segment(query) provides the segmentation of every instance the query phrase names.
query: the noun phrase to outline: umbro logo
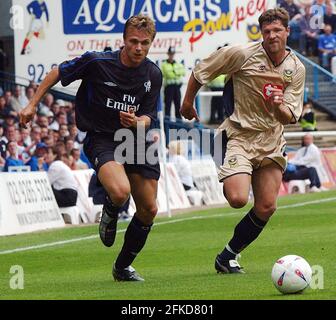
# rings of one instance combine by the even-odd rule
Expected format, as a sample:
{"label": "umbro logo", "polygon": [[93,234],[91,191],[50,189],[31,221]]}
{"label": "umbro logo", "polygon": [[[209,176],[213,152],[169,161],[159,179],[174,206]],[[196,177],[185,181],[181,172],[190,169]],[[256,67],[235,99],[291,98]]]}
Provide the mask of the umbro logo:
{"label": "umbro logo", "polygon": [[116,87],[118,85],[113,82],[104,82],[105,85],[112,87]]}

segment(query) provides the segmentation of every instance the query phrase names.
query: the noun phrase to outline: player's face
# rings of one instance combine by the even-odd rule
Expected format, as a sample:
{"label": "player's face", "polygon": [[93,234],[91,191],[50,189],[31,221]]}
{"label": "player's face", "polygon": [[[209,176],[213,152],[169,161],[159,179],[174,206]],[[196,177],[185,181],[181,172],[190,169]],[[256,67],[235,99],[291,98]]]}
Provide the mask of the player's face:
{"label": "player's face", "polygon": [[280,20],[276,20],[271,23],[267,24],[265,22],[262,26],[261,32],[263,37],[263,41],[264,47],[268,53],[273,54],[277,54],[282,52],[285,51],[286,46],[287,38],[289,34],[289,28],[284,27]]}
{"label": "player's face", "polygon": [[148,33],[143,30],[139,30],[131,26],[127,30],[124,40],[125,46],[122,52],[122,62],[130,67],[135,67],[139,65],[146,57],[149,51],[152,41],[151,37]]}

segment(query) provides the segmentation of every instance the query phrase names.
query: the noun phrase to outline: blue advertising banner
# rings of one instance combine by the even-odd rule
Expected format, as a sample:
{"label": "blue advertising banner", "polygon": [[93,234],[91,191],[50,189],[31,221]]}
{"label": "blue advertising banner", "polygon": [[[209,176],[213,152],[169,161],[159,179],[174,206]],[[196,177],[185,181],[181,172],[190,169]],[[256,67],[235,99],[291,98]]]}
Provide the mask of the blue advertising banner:
{"label": "blue advertising banner", "polygon": [[[130,16],[135,15],[141,12],[154,18],[158,32],[179,32],[183,31],[185,26],[191,21],[199,20],[205,23],[208,21],[217,21],[221,16],[225,16],[230,10],[229,0],[174,0],[90,0],[62,0],[63,21],[64,33],[69,35],[74,34],[120,33],[122,33],[125,22]],[[230,29],[230,23],[228,23],[225,29]],[[199,24],[197,28],[202,28]]]}

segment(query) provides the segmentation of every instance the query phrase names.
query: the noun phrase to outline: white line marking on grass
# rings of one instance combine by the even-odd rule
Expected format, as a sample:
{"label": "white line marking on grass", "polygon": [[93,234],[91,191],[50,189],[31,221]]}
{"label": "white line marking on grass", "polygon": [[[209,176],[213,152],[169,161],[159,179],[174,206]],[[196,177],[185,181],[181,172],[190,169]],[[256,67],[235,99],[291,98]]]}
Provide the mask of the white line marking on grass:
{"label": "white line marking on grass", "polygon": [[[90,240],[98,238],[98,234],[89,236],[60,241],[32,246],[27,247],[23,247],[9,250],[0,251],[0,255],[9,254],[19,252],[40,249],[42,248],[58,246],[75,242]],[[193,220],[200,220],[205,219],[216,218],[220,217],[221,218],[229,216],[243,214],[240,212],[230,212],[228,213],[214,214],[212,215],[196,216],[184,218],[170,220],[161,222],[157,222],[154,226],[169,224]],[[280,206],[276,209],[284,209],[304,206],[312,204],[317,204],[321,203],[326,202],[336,201],[336,197],[329,198],[316,200],[299,203],[288,205]],[[122,233],[126,231],[126,229],[121,229],[116,232],[118,233]]]}

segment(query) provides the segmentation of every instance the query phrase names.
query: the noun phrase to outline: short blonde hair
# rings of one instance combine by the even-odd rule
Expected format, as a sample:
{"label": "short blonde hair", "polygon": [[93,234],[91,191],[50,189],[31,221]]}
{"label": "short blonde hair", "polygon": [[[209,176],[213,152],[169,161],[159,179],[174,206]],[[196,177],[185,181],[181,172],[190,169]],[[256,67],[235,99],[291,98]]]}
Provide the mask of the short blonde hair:
{"label": "short blonde hair", "polygon": [[169,152],[170,154],[175,155],[184,155],[184,148],[182,142],[179,140],[173,140],[175,141],[171,141],[168,146]]}
{"label": "short blonde hair", "polygon": [[154,21],[149,17],[145,15],[141,14],[138,15],[134,16],[133,16],[129,18],[126,22],[124,29],[123,36],[124,40],[126,38],[127,30],[129,27],[133,27],[139,30],[143,30],[146,32],[151,36],[151,40],[153,41],[156,35],[156,29]]}

